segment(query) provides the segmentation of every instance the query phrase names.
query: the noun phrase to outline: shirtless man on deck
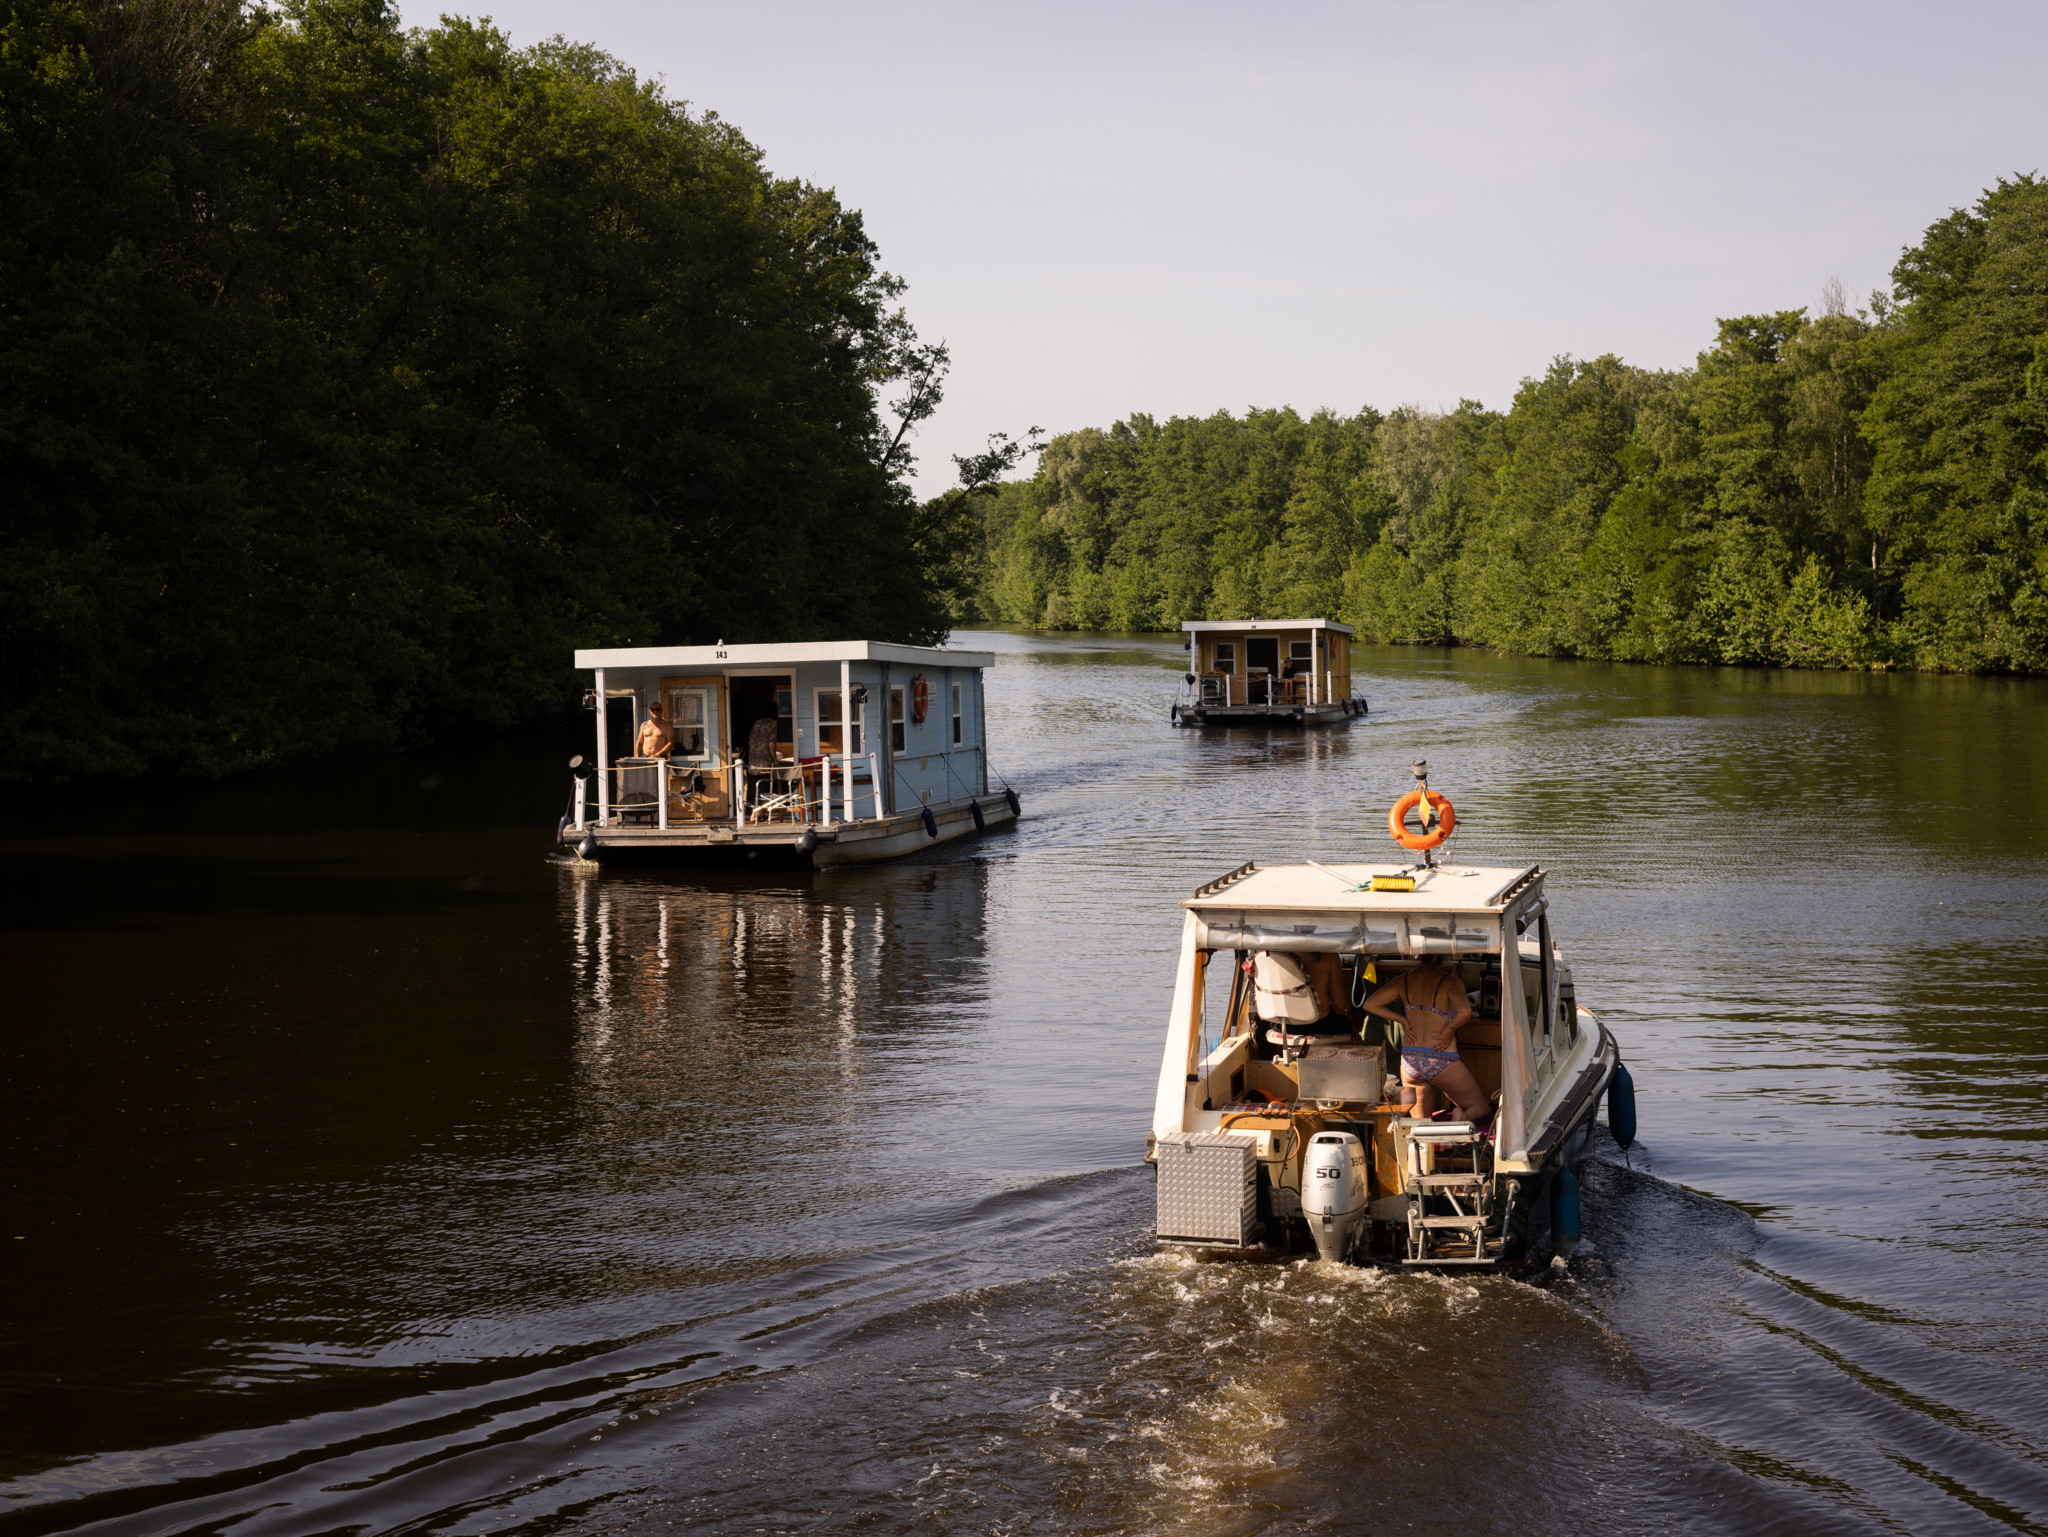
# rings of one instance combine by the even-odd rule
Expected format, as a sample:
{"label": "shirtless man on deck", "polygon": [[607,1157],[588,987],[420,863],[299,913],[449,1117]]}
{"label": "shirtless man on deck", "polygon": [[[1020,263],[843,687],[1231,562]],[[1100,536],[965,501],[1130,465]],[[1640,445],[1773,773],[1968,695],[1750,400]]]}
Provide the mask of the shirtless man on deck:
{"label": "shirtless man on deck", "polygon": [[[1404,1028],[1400,1075],[1407,1090],[1412,1090],[1415,1115],[1427,1119],[1434,1109],[1435,1089],[1442,1088],[1455,1104],[1459,1115],[1481,1129],[1491,1121],[1494,1107],[1457,1053],[1456,1030],[1474,1016],[1466,989],[1455,975],[1432,961],[1396,976],[1364,1001],[1364,1010],[1382,1019],[1401,1021]],[[1393,1006],[1398,1000],[1405,1012]]]}
{"label": "shirtless man on deck", "polygon": [[643,758],[659,758],[668,756],[673,746],[673,732],[665,717],[664,707],[657,701],[648,706],[648,716],[639,729],[636,745],[637,755]]}

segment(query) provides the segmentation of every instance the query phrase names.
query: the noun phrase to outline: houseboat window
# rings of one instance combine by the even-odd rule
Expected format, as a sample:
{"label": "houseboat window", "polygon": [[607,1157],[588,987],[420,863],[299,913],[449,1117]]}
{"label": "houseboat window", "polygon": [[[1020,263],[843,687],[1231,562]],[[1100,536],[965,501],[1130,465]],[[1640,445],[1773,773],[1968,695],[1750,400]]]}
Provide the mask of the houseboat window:
{"label": "houseboat window", "polygon": [[1292,641],[1290,645],[1289,657],[1291,661],[1306,663],[1312,661],[1312,641]]}
{"label": "houseboat window", "polygon": [[850,742],[844,741],[840,705],[840,690],[836,689],[817,689],[815,693],[820,753],[835,755],[845,752],[859,755],[863,750],[862,741],[863,705],[857,702],[853,711]]}
{"label": "houseboat window", "polygon": [[669,690],[669,714],[674,733],[672,759],[701,762],[708,758],[708,691],[701,688]]}
{"label": "houseboat window", "polygon": [[1230,642],[1219,642],[1215,644],[1214,671],[1225,676],[1233,675],[1236,667],[1236,651],[1235,644]]}
{"label": "houseboat window", "polygon": [[955,744],[962,744],[963,738],[962,684],[954,683],[951,687],[951,741]]}
{"label": "houseboat window", "polygon": [[779,746],[794,747],[793,690],[786,686],[775,690],[775,706],[777,721],[776,739]]}
{"label": "houseboat window", "polygon": [[906,746],[904,706],[904,690],[899,687],[890,689],[890,733],[892,751],[903,752]]}

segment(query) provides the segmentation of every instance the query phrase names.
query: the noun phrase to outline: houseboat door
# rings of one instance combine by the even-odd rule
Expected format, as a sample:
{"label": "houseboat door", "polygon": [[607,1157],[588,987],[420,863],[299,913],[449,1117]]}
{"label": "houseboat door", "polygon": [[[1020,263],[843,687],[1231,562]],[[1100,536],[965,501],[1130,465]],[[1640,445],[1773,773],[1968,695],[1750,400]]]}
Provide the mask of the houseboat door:
{"label": "houseboat door", "polygon": [[1245,642],[1247,681],[1247,703],[1271,704],[1270,679],[1279,672],[1278,641],[1275,637],[1249,636]]}
{"label": "houseboat door", "polygon": [[763,718],[773,718],[776,723],[776,750],[779,757],[794,758],[793,677],[787,673],[735,674],[730,676],[730,751],[736,759],[745,755],[755,722]]}
{"label": "houseboat door", "polygon": [[633,756],[636,750],[639,719],[637,692],[629,690],[608,690],[605,702],[607,747],[611,760]]}

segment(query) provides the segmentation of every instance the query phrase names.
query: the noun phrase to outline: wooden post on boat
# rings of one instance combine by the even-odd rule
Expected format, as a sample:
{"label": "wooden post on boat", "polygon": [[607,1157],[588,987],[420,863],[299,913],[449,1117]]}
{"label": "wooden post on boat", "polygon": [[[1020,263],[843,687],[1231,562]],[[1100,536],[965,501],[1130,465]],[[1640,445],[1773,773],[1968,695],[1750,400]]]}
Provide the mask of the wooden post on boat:
{"label": "wooden post on boat", "polygon": [[894,701],[891,686],[892,673],[890,664],[885,661],[880,666],[882,731],[881,760],[889,778],[885,788],[877,782],[877,803],[878,815],[892,814],[895,809],[894,761],[893,745],[894,725]]}
{"label": "wooden post on boat", "polygon": [[976,669],[975,674],[976,728],[977,732],[977,755],[979,762],[979,794],[988,794],[988,761],[986,749],[985,669]]}
{"label": "wooden post on boat", "polygon": [[608,743],[608,700],[606,694],[605,669],[594,669],[597,716],[596,743],[596,761],[598,784],[599,826],[607,826],[609,822]]}
{"label": "wooden post on boat", "polygon": [[941,801],[953,800],[957,782],[954,772],[953,705],[953,669],[949,666],[942,670],[942,689],[943,729],[945,733],[944,765],[946,778]]}
{"label": "wooden post on boat", "polygon": [[840,700],[842,748],[840,758],[844,819],[849,822],[855,820],[852,773],[851,738],[853,715],[852,685],[849,661],[842,660],[840,666]]}

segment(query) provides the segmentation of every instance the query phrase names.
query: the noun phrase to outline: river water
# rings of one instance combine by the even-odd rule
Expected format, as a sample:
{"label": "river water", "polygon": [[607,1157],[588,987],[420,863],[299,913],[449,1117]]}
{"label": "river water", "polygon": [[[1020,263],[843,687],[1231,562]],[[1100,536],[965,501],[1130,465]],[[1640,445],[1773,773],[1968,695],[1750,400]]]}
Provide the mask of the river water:
{"label": "river water", "polygon": [[[2048,937],[2048,684],[2024,681],[1636,668],[1397,648],[1360,652],[1369,720],[1307,736],[1174,732],[1166,721],[1180,653],[1155,639],[991,635],[990,735],[1028,816],[1015,829],[880,870],[766,879],[591,875],[545,857],[567,777],[548,751],[357,764],[204,791],[148,789],[65,812],[66,833],[4,845],[6,975],[0,1526],[19,1531],[1141,1533],[2048,1532]],[[1293,1266],[1200,1265],[1151,1253],[1144,1141],[1186,891],[1239,863],[1387,854],[1383,818],[1418,755],[1459,808],[1462,862],[1544,862],[1581,999],[1608,1018],[1637,1077],[1642,1133],[1629,1161],[1607,1142],[1587,1183],[1589,1249],[1543,1284]]]}

